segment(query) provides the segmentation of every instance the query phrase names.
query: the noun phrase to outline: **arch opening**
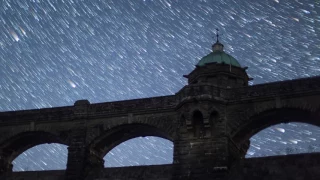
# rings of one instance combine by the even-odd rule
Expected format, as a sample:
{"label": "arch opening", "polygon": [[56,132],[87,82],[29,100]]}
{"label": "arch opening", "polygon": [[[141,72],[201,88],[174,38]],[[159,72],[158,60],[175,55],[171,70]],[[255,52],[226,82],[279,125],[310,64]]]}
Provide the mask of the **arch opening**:
{"label": "arch opening", "polygon": [[320,153],[320,127],[304,123],[282,123],[280,124],[274,125],[264,129],[251,137],[250,141],[251,143],[246,155],[246,158],[260,157],[273,156],[285,155],[307,153]]}
{"label": "arch opening", "polygon": [[[129,143],[133,147],[138,147],[142,150],[146,146],[146,141],[149,141],[149,144],[153,144],[153,147],[157,145],[153,143],[165,144],[171,146],[168,142],[172,142],[173,138],[166,132],[159,128],[154,126],[143,124],[128,124],[124,125],[121,125],[106,131],[92,142],[89,147],[91,151],[93,151],[96,155],[102,159],[106,156],[110,152],[111,155],[116,153],[118,150],[126,151],[121,148],[125,147],[128,148],[127,144]],[[108,157],[105,161],[105,166],[110,167],[121,166],[121,163],[110,163]],[[138,146],[135,145],[131,142],[135,142]],[[120,145],[120,149],[115,147]],[[136,148],[134,151],[139,152]],[[144,165],[144,163],[140,164],[138,165]],[[128,163],[125,165],[131,165]]]}
{"label": "arch opening", "polygon": [[[317,140],[320,134],[317,134],[320,126],[320,118],[317,111],[313,112],[307,110],[296,108],[278,108],[276,109],[271,109],[253,116],[245,123],[236,130],[232,135],[233,141],[242,149],[245,156],[248,157],[256,157],[280,155],[284,155],[301,153],[318,152],[317,147]],[[317,137],[312,137],[304,136],[302,129],[306,132],[310,131],[307,129],[318,129],[311,133]]]}
{"label": "arch opening", "polygon": [[233,140],[236,144],[240,145],[247,141],[253,136],[257,133],[271,126],[283,123],[295,123],[293,122],[301,123],[305,123],[316,126],[320,127],[320,118],[318,115],[317,117],[317,112],[310,112],[305,110],[294,108],[281,108],[279,109],[272,109],[251,117],[248,121],[239,127],[238,127],[236,131],[231,135]]}
{"label": "arch opening", "polygon": [[53,144],[43,144],[35,146],[27,150],[22,153],[16,158],[12,161],[13,168],[12,170],[17,172],[18,171],[33,171],[56,170],[62,170],[66,169],[68,152],[67,148],[68,146],[61,144],[55,143],[51,143]]}
{"label": "arch opening", "polygon": [[147,136],[145,137],[139,137],[128,140],[122,143],[115,147],[110,151],[107,154],[104,158],[105,163],[104,164],[105,167],[118,167],[133,166],[154,165],[173,164],[173,145],[172,141],[166,139],[153,136]]}
{"label": "arch opening", "polygon": [[[67,154],[67,143],[58,136],[54,134],[48,132],[40,131],[34,131],[30,132],[26,132],[18,134],[8,139],[0,144],[1,155],[8,164],[6,164],[8,171],[27,171],[44,170],[65,169],[66,167],[61,164],[66,164],[67,158],[61,159],[61,162],[52,163],[48,157],[49,155],[64,157],[63,154]],[[66,151],[58,154],[57,149]],[[46,143],[50,143],[50,145],[46,145]],[[42,167],[38,166],[42,163]],[[59,165],[53,165],[57,163]],[[52,153],[56,153],[55,155]]]}

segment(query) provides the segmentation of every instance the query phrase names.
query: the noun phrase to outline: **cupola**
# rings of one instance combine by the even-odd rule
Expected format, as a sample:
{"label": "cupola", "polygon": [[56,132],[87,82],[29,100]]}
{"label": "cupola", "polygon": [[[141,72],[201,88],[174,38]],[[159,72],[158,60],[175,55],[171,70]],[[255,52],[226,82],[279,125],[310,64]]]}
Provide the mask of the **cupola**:
{"label": "cupola", "polygon": [[240,63],[233,57],[225,52],[224,51],[224,45],[219,42],[219,38],[218,29],[217,30],[217,38],[216,42],[212,46],[212,52],[200,59],[200,61],[196,64],[196,68],[188,75],[183,76],[189,79],[188,80],[189,84],[193,84],[202,83],[211,84],[218,87],[231,88],[236,87],[247,86],[250,79],[246,72],[247,67],[241,67]]}

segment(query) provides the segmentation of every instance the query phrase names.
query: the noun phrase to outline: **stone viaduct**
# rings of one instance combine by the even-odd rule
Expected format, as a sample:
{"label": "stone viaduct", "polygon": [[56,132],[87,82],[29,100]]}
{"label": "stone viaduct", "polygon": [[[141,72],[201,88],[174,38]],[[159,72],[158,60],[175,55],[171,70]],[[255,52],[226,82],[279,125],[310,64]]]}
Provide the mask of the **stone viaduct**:
{"label": "stone viaduct", "polygon": [[[241,67],[235,59],[223,51],[223,45],[217,41],[213,46],[213,52],[201,59],[194,70],[190,74],[185,76],[189,83],[174,95],[122,101],[93,104],[86,100],[78,100],[73,106],[41,109],[5,112],[0,112],[0,180],[61,180],[152,180],[186,180],[211,180],[288,179],[292,180],[309,179],[320,179],[320,154],[316,153],[244,159],[250,144],[250,138],[256,133],[272,125],[290,122],[302,122],[320,126],[320,77],[315,77],[248,86],[250,79],[246,72],[247,67]],[[173,164],[163,165],[110,168],[104,168],[104,162],[103,157],[114,147],[127,140],[142,136],[155,136],[167,139],[173,142],[174,146]],[[67,170],[22,172],[12,172],[12,162],[19,154],[32,147],[44,143],[60,143],[68,146]]]}

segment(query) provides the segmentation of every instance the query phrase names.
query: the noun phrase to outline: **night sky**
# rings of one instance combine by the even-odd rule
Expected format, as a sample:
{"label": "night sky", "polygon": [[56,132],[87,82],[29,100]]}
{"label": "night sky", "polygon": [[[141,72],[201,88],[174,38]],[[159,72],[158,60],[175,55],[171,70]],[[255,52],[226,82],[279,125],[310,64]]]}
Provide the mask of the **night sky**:
{"label": "night sky", "polygon": [[[158,96],[174,94],[188,82],[181,76],[192,71],[195,65],[201,58],[209,53],[214,42],[215,28],[219,28],[221,33],[220,40],[225,46],[225,51],[237,59],[242,66],[249,66],[248,73],[254,79],[251,84],[255,84],[320,75],[320,0],[237,0],[92,0],[50,0],[45,1],[35,0],[1,0],[0,7],[0,111],[8,111],[73,105],[76,100],[87,99],[92,103]],[[282,154],[293,152],[320,151],[320,128],[305,124],[290,123],[277,125],[264,130],[251,138],[252,145],[247,156],[253,157]],[[105,158],[105,166],[121,166],[171,163],[173,145],[169,141],[154,137],[131,139],[111,151]],[[24,152],[14,162],[14,171],[33,170],[65,169],[67,156],[66,146],[54,144],[37,146]]]}

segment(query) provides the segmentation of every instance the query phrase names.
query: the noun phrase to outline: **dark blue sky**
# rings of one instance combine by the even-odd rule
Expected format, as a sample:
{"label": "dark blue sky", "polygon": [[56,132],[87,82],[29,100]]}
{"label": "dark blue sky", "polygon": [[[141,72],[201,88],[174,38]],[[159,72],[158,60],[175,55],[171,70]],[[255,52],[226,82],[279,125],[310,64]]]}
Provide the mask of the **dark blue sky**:
{"label": "dark blue sky", "polygon": [[[197,0],[142,0],[74,1],[68,0],[34,1],[2,0],[0,4],[0,77],[0,111],[27,109],[72,105],[76,100],[87,99],[92,103],[173,94],[185,85],[186,81],[181,75],[190,73],[197,62],[211,50],[215,28],[219,28],[221,33],[221,41],[225,46],[226,52],[232,55],[244,66],[249,66],[248,74],[254,78],[253,84],[320,75],[320,41],[319,2],[312,0],[301,1],[293,0],[268,0],[264,1],[248,0]],[[302,128],[310,130],[314,127],[301,125],[295,126],[287,125],[285,134],[291,137],[296,137]],[[255,139],[258,144],[265,141],[260,138],[268,138],[265,133]],[[160,144],[165,141],[158,140],[142,143],[151,145]],[[266,146],[283,147],[278,140]],[[52,147],[47,151],[62,152],[56,147]],[[22,164],[27,160],[24,156],[17,164]],[[155,148],[146,148],[148,152],[153,152]],[[276,135],[269,129],[266,134]],[[165,142],[163,147],[168,147],[170,143]],[[164,153],[165,158],[170,159],[170,156]],[[39,153],[46,152],[41,147]],[[33,154],[38,155],[36,150],[32,150]],[[275,132],[283,133],[281,129]],[[290,144],[291,140],[285,140]]]}

